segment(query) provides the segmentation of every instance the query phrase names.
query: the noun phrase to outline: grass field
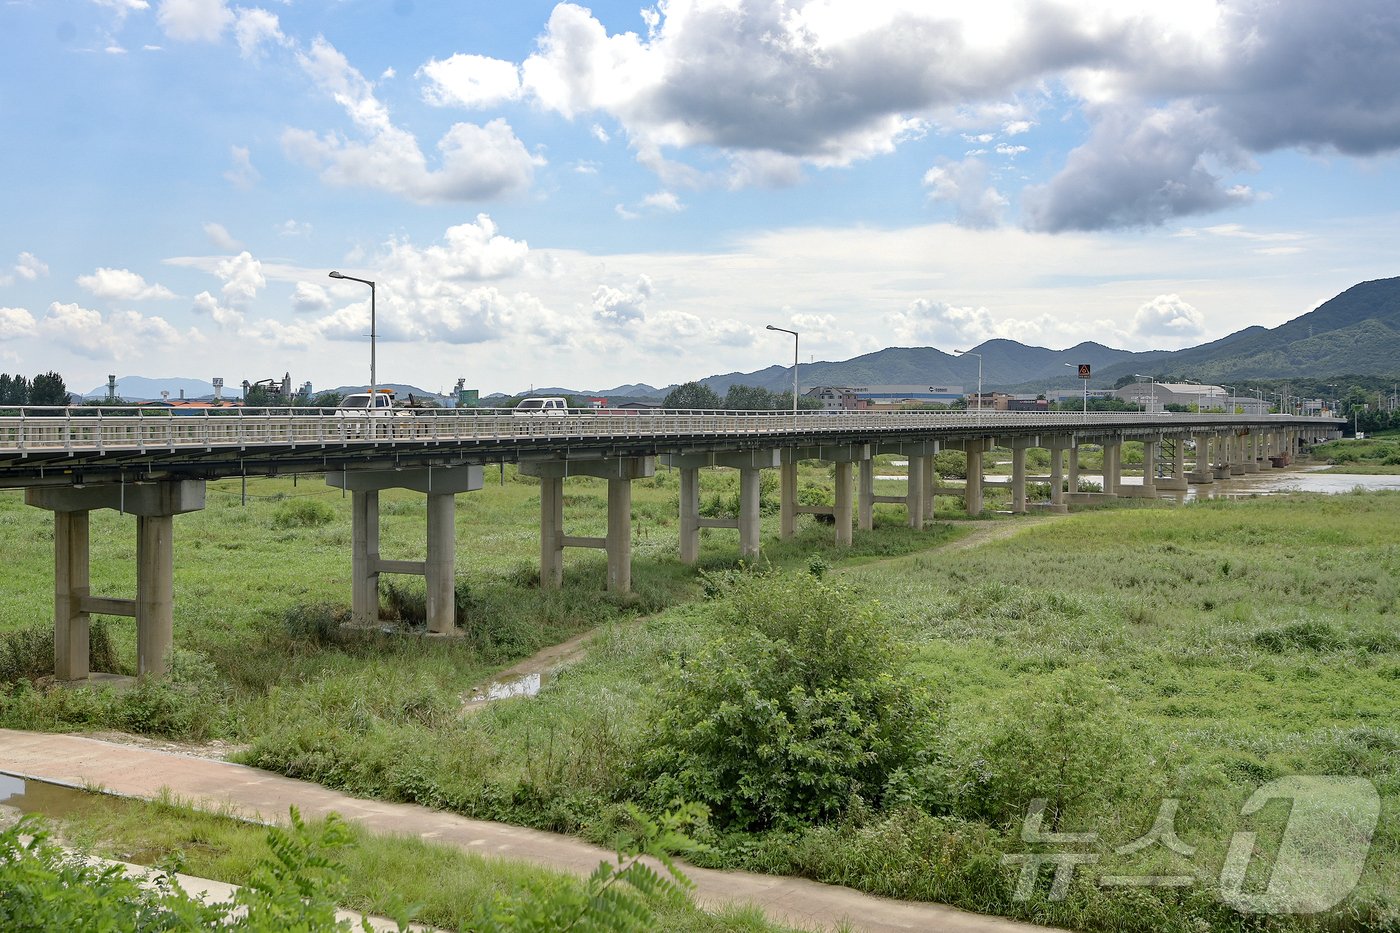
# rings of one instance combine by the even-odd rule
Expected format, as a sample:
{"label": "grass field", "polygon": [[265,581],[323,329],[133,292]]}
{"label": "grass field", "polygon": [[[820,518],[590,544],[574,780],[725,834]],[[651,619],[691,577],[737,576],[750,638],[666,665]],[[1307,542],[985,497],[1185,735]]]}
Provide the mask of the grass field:
{"label": "grass field", "polygon": [[[1076,928],[1100,930],[1397,929],[1400,920],[1400,494],[1358,494],[1202,502],[1179,508],[1143,502],[1046,521],[956,521],[956,500],[943,498],[934,531],[912,532],[893,507],[846,553],[832,547],[830,528],[804,519],[796,541],[776,541],[776,514],[764,519],[765,566],[774,587],[848,587],[854,601],[893,633],[905,668],[932,700],[931,729],[913,764],[880,788],[853,793],[829,818],[710,828],[711,864],[801,874],[897,897],[924,898]],[[650,801],[643,765],[675,680],[735,635],[721,620],[736,562],[734,532],[706,532],[699,575],[675,561],[675,474],[635,483],[634,596],[606,596],[601,556],[568,554],[565,590],[546,594],[533,585],[539,489],[507,471],[504,483],[458,498],[458,575],[468,588],[466,638],[453,641],[288,626],[287,613],[312,604],[348,602],[349,503],[313,482],[253,481],[245,508],[236,482],[211,485],[209,510],[176,518],[178,667],[172,684],[113,697],[12,686],[0,699],[0,723],[25,729],[125,728],[197,739],[218,736],[250,744],[245,761],[346,789],[607,840],[626,801]],[[1374,783],[1384,806],[1360,887],[1342,906],[1322,917],[1249,917],[1220,902],[1218,877],[1245,799],[1267,781],[1293,774],[1357,775]],[[50,518],[1,493],[0,520],[14,584],[0,595],[0,630],[46,628],[51,610]],[[1016,899],[1016,873],[1000,859],[1023,852],[1021,822],[1031,797],[1051,797],[1062,832],[1094,833],[1095,869],[1082,871],[1063,900],[1049,896],[1048,868],[1033,897]],[[595,626],[601,629],[587,657],[558,676],[536,699],[498,702],[470,717],[459,712],[466,689],[513,659]],[[134,534],[126,522],[94,513],[94,593],[130,596]],[[382,553],[393,558],[422,556],[422,498],[385,494]],[[1175,829],[1196,851],[1191,860],[1155,850],[1124,858],[1114,851],[1147,833],[1164,799],[1180,800]],[[595,480],[568,480],[566,518],[571,534],[602,533],[606,486]],[[1190,875],[1182,888],[1105,887],[1094,880],[1110,872]],[[1251,884],[1281,834],[1286,808],[1250,824],[1262,841]],[[733,473],[707,475],[701,501],[722,512],[735,486]],[[810,500],[829,493],[829,473],[804,466],[800,487]],[[130,665],[130,625],[110,625],[118,658]]]}

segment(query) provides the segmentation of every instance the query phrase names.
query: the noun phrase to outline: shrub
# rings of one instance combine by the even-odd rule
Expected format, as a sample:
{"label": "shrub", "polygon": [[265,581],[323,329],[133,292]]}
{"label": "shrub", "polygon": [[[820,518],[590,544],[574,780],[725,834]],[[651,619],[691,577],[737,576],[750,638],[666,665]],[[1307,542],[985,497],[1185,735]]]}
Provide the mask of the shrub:
{"label": "shrub", "polygon": [[1081,816],[1096,804],[1114,801],[1128,794],[1128,781],[1143,759],[1146,740],[1142,728],[1123,714],[1115,689],[1092,676],[1073,670],[1056,672],[1028,686],[991,710],[978,709],[974,717],[978,723],[950,733],[945,747],[953,805],[958,815],[1002,824],[1020,820],[1033,798],[1047,799],[1045,812],[1050,831],[1057,831],[1067,816]]}
{"label": "shrub", "polygon": [[296,641],[302,641],[318,646],[333,643],[341,627],[349,618],[349,611],[343,606],[326,603],[319,603],[310,605],[292,607],[283,615],[283,623],[288,636]]}
{"label": "shrub", "polygon": [[317,499],[301,497],[287,500],[278,505],[272,517],[272,523],[276,528],[313,527],[327,524],[334,520],[336,513],[331,506]]}
{"label": "shrub", "polygon": [[837,815],[858,798],[879,803],[895,783],[905,797],[924,771],[933,715],[932,702],[906,670],[906,655],[880,605],[858,599],[844,584],[810,576],[755,578],[740,575],[729,580],[728,591],[709,605],[721,632],[694,657],[681,659],[669,672],[652,723],[643,741],[638,769],[652,805],[663,806],[678,798],[708,804],[720,826],[750,829],[820,820]]}
{"label": "shrub", "polygon": [[937,454],[934,459],[934,469],[940,478],[966,478],[967,472],[966,452],[954,450],[945,450]]}
{"label": "shrub", "polygon": [[[0,683],[12,683],[23,679],[34,680],[54,674],[54,631],[50,624],[0,634]],[[116,653],[107,623],[100,619],[92,619],[89,631],[90,669],[97,671],[119,673]]]}

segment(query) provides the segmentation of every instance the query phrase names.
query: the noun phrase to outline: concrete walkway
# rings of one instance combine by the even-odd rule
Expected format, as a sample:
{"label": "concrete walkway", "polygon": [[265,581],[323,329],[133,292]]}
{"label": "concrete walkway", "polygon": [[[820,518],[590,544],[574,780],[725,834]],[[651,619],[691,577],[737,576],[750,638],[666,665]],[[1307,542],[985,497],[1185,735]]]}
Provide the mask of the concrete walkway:
{"label": "concrete walkway", "polygon": [[[202,806],[228,807],[242,816],[267,821],[284,819],[293,804],[309,819],[333,812],[373,831],[413,836],[487,856],[506,857],[584,877],[603,859],[612,860],[614,853],[567,836],[467,818],[419,806],[358,799],[316,785],[245,766],[75,736],[0,730],[0,770],[17,776],[78,787],[95,787],[116,795],[149,799],[166,790],[182,801]],[[758,905],[774,921],[803,927],[828,929],[843,921],[861,931],[935,931],[939,933],[1031,933],[1050,929],[974,914],[941,905],[878,898],[845,888],[788,877],[690,867],[685,872],[695,883],[695,900],[709,908],[731,903]]]}

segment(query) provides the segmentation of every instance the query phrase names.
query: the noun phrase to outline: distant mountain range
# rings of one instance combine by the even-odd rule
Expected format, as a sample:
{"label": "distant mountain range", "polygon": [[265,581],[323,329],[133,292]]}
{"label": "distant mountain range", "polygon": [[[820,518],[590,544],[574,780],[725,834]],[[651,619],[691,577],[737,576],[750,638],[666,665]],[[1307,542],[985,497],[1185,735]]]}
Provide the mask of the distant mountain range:
{"label": "distant mountain range", "polygon": [[[981,353],[983,389],[1038,391],[1048,387],[1077,387],[1077,375],[1065,366],[1092,365],[1094,386],[1111,385],[1121,377],[1139,373],[1172,378],[1217,382],[1237,379],[1320,378],[1345,374],[1368,375],[1400,375],[1400,277],[1360,283],[1307,313],[1274,328],[1254,326],[1209,343],[1177,351],[1125,351],[1089,341],[1061,351],[1025,345],[1013,340],[993,339],[971,348],[971,352],[958,356],[930,347],[889,348],[838,362],[799,364],[799,383],[804,390],[814,386],[953,384],[976,390],[979,360],[971,353]],[[721,394],[734,384],[754,385],[780,392],[792,386],[792,367],[773,366],[753,372],[720,374],[699,380]]]}
{"label": "distant mountain range", "polygon": [[[1400,277],[1362,282],[1304,314],[1272,329],[1254,326],[1200,346],[1174,351],[1125,351],[1088,341],[1059,351],[1003,339],[988,340],[960,356],[929,347],[892,347],[843,361],[823,361],[799,365],[799,383],[804,390],[819,385],[959,385],[972,392],[978,383],[978,359],[973,353],[981,354],[982,382],[985,390],[1039,391],[1049,387],[1078,387],[1076,372],[1066,368],[1087,362],[1093,369],[1092,386],[1111,385],[1123,376],[1141,373],[1177,380],[1190,379],[1220,383],[1240,379],[1315,379],[1343,375],[1400,376]],[[126,400],[159,399],[162,388],[177,398],[182,388],[189,399],[212,395],[212,384],[196,379],[128,376],[118,380],[118,394]],[[722,395],[734,384],[758,386],[780,393],[792,387],[792,368],[774,365],[754,372],[718,374],[699,380]],[[532,394],[606,397],[616,401],[663,398],[673,386],[659,388],[640,383],[599,390],[580,390],[557,387],[535,388]],[[446,401],[450,398],[406,384],[385,384],[404,398],[407,394]],[[105,384],[87,393],[90,398],[106,396]],[[225,385],[225,397],[238,397],[239,387]],[[340,386],[338,392],[366,391],[364,386]],[[509,397],[499,392],[482,399]]]}

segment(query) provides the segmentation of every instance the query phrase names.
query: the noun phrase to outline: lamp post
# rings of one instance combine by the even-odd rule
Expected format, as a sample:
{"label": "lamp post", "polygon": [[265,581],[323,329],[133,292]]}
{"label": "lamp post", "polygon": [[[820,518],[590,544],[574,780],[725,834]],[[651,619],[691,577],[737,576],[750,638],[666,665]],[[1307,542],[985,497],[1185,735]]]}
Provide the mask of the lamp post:
{"label": "lamp post", "polygon": [[774,326],[775,325],[766,325],[767,330],[787,333],[794,337],[793,389],[793,412],[795,416],[798,409],[798,359],[799,335],[797,331]]}
{"label": "lamp post", "polygon": [[977,409],[979,413],[982,408],[982,355],[973,351],[955,350],[955,354],[962,355],[972,355],[978,357],[978,378]]}
{"label": "lamp post", "polygon": [[[1149,379],[1151,386],[1152,407],[1157,407],[1157,402],[1155,388],[1156,384],[1155,377],[1142,374],[1134,374],[1134,378],[1144,378]],[[1148,409],[1150,413],[1152,409]]]}
{"label": "lamp post", "polygon": [[337,271],[331,271],[328,276],[334,279],[354,281],[369,285],[371,292],[371,329],[370,336],[371,344],[369,402],[369,407],[371,411],[375,410],[377,391],[376,353],[376,287],[374,281],[345,275]]}
{"label": "lamp post", "polygon": [[1234,408],[1236,407],[1234,403],[1236,392],[1235,388],[1222,383],[1221,387],[1230,391],[1229,392],[1226,414],[1234,414]]}

